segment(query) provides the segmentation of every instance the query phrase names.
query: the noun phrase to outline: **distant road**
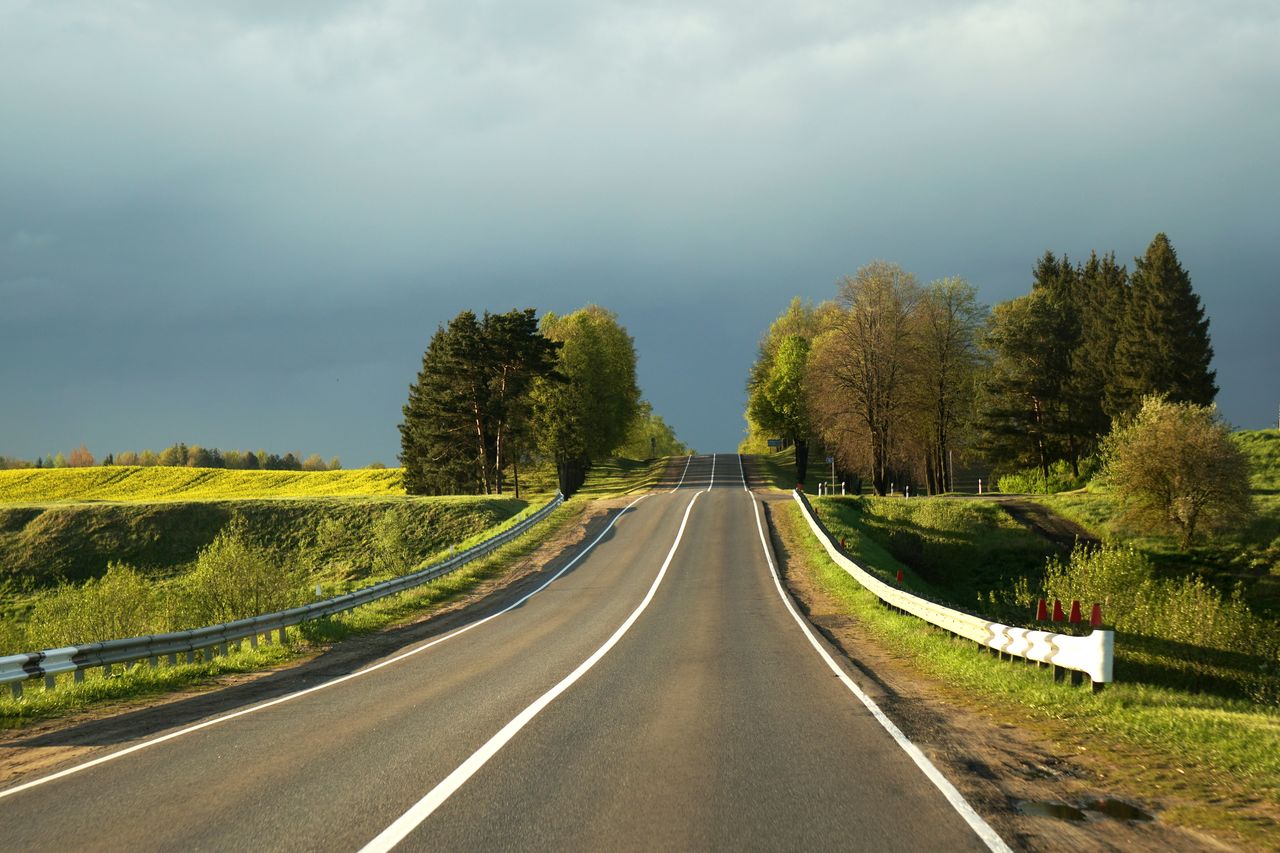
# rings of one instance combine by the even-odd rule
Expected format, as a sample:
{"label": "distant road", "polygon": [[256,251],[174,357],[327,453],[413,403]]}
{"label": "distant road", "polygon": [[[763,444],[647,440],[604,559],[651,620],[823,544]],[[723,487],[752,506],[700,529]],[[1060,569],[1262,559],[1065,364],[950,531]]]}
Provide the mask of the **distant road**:
{"label": "distant road", "polygon": [[[380,668],[266,707],[245,705],[237,717],[152,743],[194,722],[97,745],[81,762],[140,745],[136,751],[77,772],[42,783],[34,776],[0,791],[0,844],[11,850],[363,849],[745,849],[987,850],[963,804],[953,805],[820,656],[782,598],[760,538],[755,498],[744,489],[739,456],[697,456],[659,491],[592,529],[584,545],[599,543],[541,591],[511,608],[533,585],[499,596],[475,613],[469,630],[392,652]],[[541,573],[544,581],[569,563],[571,553]]]}

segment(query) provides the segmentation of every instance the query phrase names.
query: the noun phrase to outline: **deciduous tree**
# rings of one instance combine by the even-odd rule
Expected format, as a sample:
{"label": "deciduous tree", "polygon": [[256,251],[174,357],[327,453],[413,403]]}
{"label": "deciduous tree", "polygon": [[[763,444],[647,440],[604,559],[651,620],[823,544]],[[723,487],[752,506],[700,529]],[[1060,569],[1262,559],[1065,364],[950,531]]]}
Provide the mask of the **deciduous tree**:
{"label": "deciduous tree", "polygon": [[1190,547],[1199,532],[1244,525],[1253,513],[1248,459],[1234,441],[1214,407],[1171,401],[1161,396],[1147,396],[1135,418],[1113,430],[1103,445],[1108,474],[1134,516],[1177,532],[1182,549]]}

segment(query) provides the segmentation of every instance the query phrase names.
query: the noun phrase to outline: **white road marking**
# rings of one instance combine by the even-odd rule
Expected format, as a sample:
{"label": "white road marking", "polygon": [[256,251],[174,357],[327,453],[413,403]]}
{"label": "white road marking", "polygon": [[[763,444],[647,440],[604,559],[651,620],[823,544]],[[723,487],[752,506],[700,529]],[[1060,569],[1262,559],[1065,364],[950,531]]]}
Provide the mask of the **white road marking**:
{"label": "white road marking", "polygon": [[712,466],[711,470],[710,481],[708,485],[708,491],[714,484],[715,468],[716,458],[716,454],[712,453]]}
{"label": "white road marking", "polygon": [[567,676],[527,707],[400,817],[362,848],[361,853],[378,853],[389,851],[420,825],[461,787],[547,706],[576,682],[613,648],[626,633],[650,603],[663,579],[680,543],[694,504],[706,490],[695,493],[688,505],[674,541],[652,585],[641,602],[609,639]]}
{"label": "white road marking", "polygon": [[625,513],[649,495],[642,495],[628,505],[613,518],[602,532],[579,554],[542,584],[512,604],[492,614],[396,656],[357,671],[267,702],[195,724],[133,745],[109,754],[5,790],[0,791],[0,799],[69,776],[147,748],[188,734],[296,699],[368,674],[408,658],[469,631],[518,607],[550,585],[590,552]]}
{"label": "white road marking", "polygon": [[688,457],[684,471],[676,487],[671,490],[673,492],[677,490],[682,486],[694,456],[691,453]]}
{"label": "white road marking", "polygon": [[743,486],[744,491],[750,492],[745,476],[745,469],[742,455],[738,453],[738,458]]}
{"label": "white road marking", "polygon": [[752,501],[759,536],[775,586],[785,605],[813,647],[842,682],[867,708],[873,716],[943,795],[949,803],[993,853],[1012,853],[1012,851],[990,825],[985,822],[952,784],[923,753],[884,713],[876,704],[836,663],[815,637],[809,626],[797,611],[782,586],[762,524],[759,503],[753,497]]}

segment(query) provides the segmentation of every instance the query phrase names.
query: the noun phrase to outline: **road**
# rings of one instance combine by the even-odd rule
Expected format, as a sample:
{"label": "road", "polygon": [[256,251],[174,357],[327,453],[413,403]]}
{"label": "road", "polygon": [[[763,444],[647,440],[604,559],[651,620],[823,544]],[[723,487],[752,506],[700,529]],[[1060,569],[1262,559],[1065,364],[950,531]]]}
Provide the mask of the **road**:
{"label": "road", "polygon": [[757,498],[745,489],[739,456],[695,457],[664,486],[591,529],[585,544],[547,568],[540,592],[501,596],[472,613],[465,629],[395,651],[373,668],[239,709],[233,718],[152,725],[135,739],[101,744],[55,778],[26,778],[0,792],[0,844],[12,850],[361,849],[752,849],[981,850],[1003,846],[958,796],[932,780],[822,656],[785,601],[758,526]]}

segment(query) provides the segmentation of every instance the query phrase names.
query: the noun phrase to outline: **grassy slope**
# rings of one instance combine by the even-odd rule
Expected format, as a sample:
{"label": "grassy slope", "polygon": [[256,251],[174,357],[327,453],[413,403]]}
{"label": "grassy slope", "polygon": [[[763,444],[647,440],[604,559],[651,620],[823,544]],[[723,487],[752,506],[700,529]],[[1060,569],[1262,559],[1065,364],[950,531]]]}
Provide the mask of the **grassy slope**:
{"label": "grassy slope", "polygon": [[363,498],[219,500],[152,503],[58,504],[42,507],[0,507],[0,581],[15,586],[43,586],[60,579],[76,581],[103,574],[109,561],[122,561],[160,575],[170,574],[194,560],[235,514],[245,518],[257,539],[277,553],[293,552],[310,541],[324,524],[338,531],[327,556],[334,559],[350,558],[370,536],[374,526],[388,511],[403,514],[414,532],[413,543],[423,557],[497,523],[523,510],[528,502],[494,498]]}
{"label": "grassy slope", "polygon": [[[828,558],[791,503],[774,515],[786,538],[799,544],[804,567],[821,587],[839,600],[880,641],[899,652],[915,669],[950,686],[959,701],[976,704],[1016,725],[1032,726],[1046,735],[1046,751],[1090,752],[1100,757],[1102,771],[1167,807],[1163,819],[1237,833],[1251,845],[1277,847],[1275,811],[1280,807],[1280,717],[1251,703],[1204,694],[1195,695],[1139,683],[1116,683],[1100,694],[1053,683],[1045,671],[996,661],[974,652],[974,645],[930,628],[919,620],[880,608],[875,598]],[[846,537],[851,556],[862,565],[890,577],[899,565],[862,525],[852,524],[835,533]],[[839,524],[830,512],[823,518],[834,526]]]}

